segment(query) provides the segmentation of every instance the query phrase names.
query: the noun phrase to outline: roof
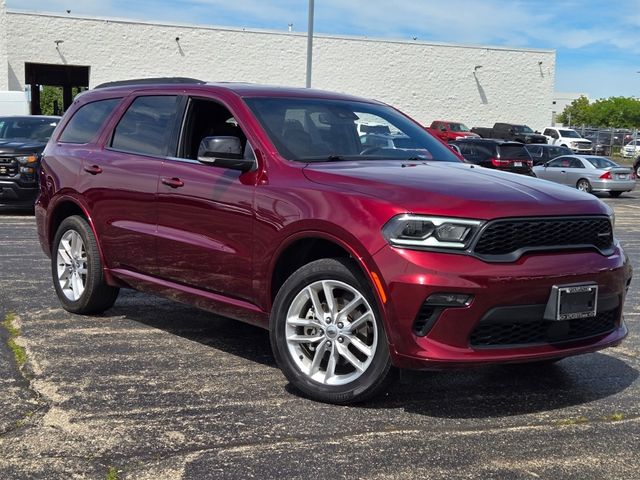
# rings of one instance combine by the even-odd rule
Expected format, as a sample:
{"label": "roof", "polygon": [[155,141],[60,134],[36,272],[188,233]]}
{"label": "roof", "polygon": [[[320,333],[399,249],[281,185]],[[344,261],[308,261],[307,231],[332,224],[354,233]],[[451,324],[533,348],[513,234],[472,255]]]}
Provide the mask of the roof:
{"label": "roof", "polygon": [[236,82],[210,82],[206,83],[195,79],[167,77],[165,78],[156,78],[125,80],[101,84],[95,88],[83,93],[83,95],[93,92],[102,91],[108,92],[117,91],[125,93],[136,91],[153,90],[161,89],[171,91],[204,92],[216,92],[224,91],[231,92],[241,97],[286,97],[315,98],[354,101],[380,104],[382,103],[374,100],[341,93],[322,90],[296,87],[289,87]]}

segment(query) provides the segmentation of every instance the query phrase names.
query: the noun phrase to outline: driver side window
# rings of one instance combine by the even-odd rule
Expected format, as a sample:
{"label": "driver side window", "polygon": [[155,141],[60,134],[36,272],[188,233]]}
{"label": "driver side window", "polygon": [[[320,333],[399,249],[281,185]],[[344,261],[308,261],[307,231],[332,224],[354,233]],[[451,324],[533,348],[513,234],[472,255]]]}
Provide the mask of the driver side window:
{"label": "driver side window", "polygon": [[191,98],[186,113],[183,133],[178,155],[179,158],[197,160],[202,142],[206,137],[234,137],[239,139],[241,145],[244,158],[249,159],[256,159],[252,147],[248,142],[245,134],[229,110],[222,105],[210,100]]}

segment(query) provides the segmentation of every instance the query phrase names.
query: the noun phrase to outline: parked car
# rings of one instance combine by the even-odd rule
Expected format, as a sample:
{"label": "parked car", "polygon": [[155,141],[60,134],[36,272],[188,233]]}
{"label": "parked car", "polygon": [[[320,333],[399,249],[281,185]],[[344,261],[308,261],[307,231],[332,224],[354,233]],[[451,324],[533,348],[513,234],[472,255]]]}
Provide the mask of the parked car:
{"label": "parked car", "polygon": [[593,148],[591,140],[583,139],[575,130],[567,128],[548,127],[544,129],[543,134],[546,138],[548,143],[552,145],[557,145],[570,148],[573,152],[578,153],[590,154]]}
{"label": "parked car", "polygon": [[573,155],[559,157],[552,160],[543,165],[534,167],[535,174],[540,178],[571,186],[587,193],[606,192],[613,197],[618,197],[624,192],[632,191],[636,185],[634,173],[630,168],[620,166],[608,158],[588,155],[582,156]]}
{"label": "parked car", "polygon": [[543,164],[559,156],[573,154],[573,151],[569,147],[545,144],[529,144],[524,146],[532,158],[534,166]]}
{"label": "parked car", "polygon": [[468,127],[462,123],[458,122],[453,122],[447,121],[437,120],[432,122],[431,126],[427,130],[428,132],[446,142],[454,141],[459,138],[474,137],[479,137],[479,135],[472,133]]}
{"label": "parked car", "polygon": [[505,123],[495,123],[493,128],[475,127],[471,129],[471,132],[478,134],[481,138],[490,138],[521,142],[522,143],[547,143],[547,140],[545,136],[533,131],[531,128],[526,125],[511,124]]}
{"label": "parked car", "polygon": [[[535,179],[462,163],[447,146],[397,110],[382,103],[336,93],[231,83],[205,83],[195,80],[145,80],[102,85],[76,97],[44,151],[36,213],[39,238],[45,253],[50,256],[54,288],[64,309],[84,315],[104,311],[115,303],[120,288],[133,288],[159,294],[269,329],[274,358],[294,388],[317,400],[342,404],[366,400],[387,387],[401,367],[425,369],[520,362],[550,361],[619,344],[628,333],[621,314],[631,271],[627,257],[614,236],[611,208],[594,197]],[[420,149],[377,148],[374,152],[360,143],[356,120],[371,116],[411,139]]]}
{"label": "parked car", "polygon": [[59,117],[47,116],[23,116],[0,116],[0,205],[19,207],[33,207],[38,191],[38,177],[37,173],[40,161],[40,155],[53,131],[59,121]]}
{"label": "parked car", "polygon": [[516,142],[510,142],[502,140],[493,139],[471,138],[464,138],[451,143],[459,148],[461,154],[468,162],[489,168],[532,176],[534,171],[532,171],[533,161],[523,144]]}
{"label": "parked car", "polygon": [[603,156],[608,156],[611,152],[611,139],[610,135],[605,132],[591,131],[587,131],[584,138],[588,139],[592,144],[592,154]]}
{"label": "parked car", "polygon": [[632,158],[638,156],[640,153],[640,139],[636,139],[631,141],[624,146],[621,150],[621,155],[626,158]]}
{"label": "parked car", "polygon": [[640,179],[640,157],[639,155],[636,159],[634,164],[633,167],[636,178],[636,179]]}

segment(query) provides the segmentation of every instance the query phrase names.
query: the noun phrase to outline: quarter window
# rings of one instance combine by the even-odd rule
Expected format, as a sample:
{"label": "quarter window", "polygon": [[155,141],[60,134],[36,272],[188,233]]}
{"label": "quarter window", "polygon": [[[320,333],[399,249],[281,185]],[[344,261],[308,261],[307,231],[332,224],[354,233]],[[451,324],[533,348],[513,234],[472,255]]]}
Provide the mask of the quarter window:
{"label": "quarter window", "polygon": [[120,98],[100,100],[86,104],[78,109],[67,124],[58,141],[66,143],[87,143],[93,139],[106,119],[112,112],[121,100]]}
{"label": "quarter window", "polygon": [[178,104],[178,96],[143,96],[135,99],[121,119],[114,132],[111,144],[112,149],[133,153],[155,156],[165,156],[175,153],[170,151],[171,133],[174,126]]}

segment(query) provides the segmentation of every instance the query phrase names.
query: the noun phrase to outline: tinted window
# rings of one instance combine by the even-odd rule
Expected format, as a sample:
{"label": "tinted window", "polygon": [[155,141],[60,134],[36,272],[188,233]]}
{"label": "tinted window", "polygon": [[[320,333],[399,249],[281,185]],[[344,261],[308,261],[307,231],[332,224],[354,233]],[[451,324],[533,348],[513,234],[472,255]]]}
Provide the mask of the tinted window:
{"label": "tinted window", "polygon": [[178,96],[143,96],[136,99],[129,107],[116,127],[111,144],[112,148],[128,152],[148,155],[163,156],[168,154],[169,141],[176,114],[178,100]]}
{"label": "tinted window", "polygon": [[527,148],[531,156],[536,157],[541,157],[543,156],[542,147],[536,146],[529,146]]}
{"label": "tinted window", "polygon": [[87,143],[93,139],[106,119],[116,107],[119,103],[121,98],[101,100],[86,104],[78,109],[66,126],[59,139],[60,142],[73,143]]}
{"label": "tinted window", "polygon": [[500,159],[517,159],[530,160],[530,157],[526,150],[523,146],[515,145],[500,145]]}

